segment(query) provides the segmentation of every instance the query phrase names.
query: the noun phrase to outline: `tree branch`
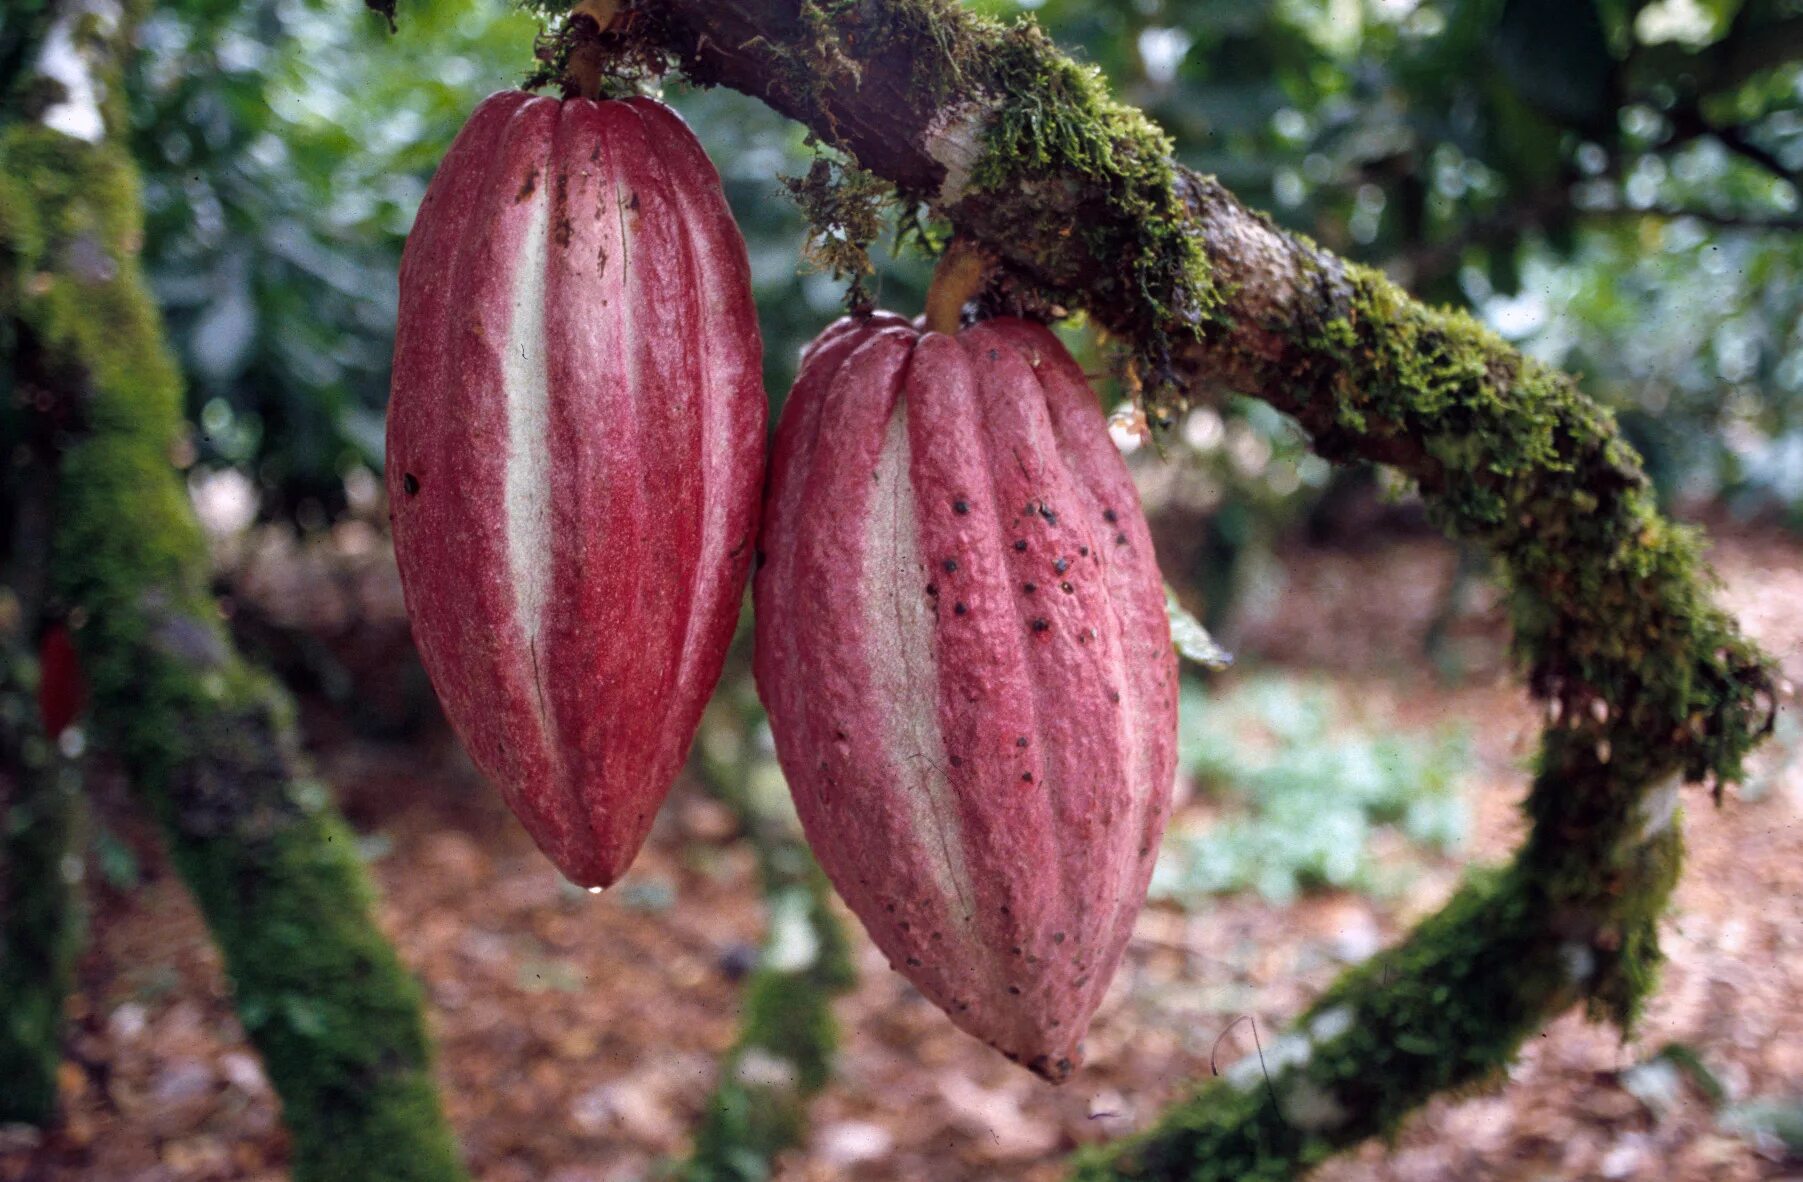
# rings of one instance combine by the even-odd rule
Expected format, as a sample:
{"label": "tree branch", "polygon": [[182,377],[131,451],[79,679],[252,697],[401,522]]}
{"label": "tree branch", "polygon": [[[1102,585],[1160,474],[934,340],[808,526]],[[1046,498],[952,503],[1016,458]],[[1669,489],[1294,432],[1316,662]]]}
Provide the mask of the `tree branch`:
{"label": "tree branch", "polygon": [[1448,530],[1486,548],[1508,572],[1518,657],[1553,714],[1527,807],[1535,829],[1511,867],[1475,881],[1404,943],[1341,979],[1268,1058],[1269,1084],[1257,1068],[1208,1085],[1146,1133],[1087,1158],[1084,1178],[1280,1179],[1395,1123],[1437,1090],[1495,1075],[1543,1022],[1580,999],[1597,1015],[1629,1023],[1656,977],[1658,918],[1677,875],[1680,845],[1671,818],[1680,779],[1735,779],[1745,753],[1768,732],[1774,700],[1770,663],[1711,602],[1694,538],[1659,518],[1637,457],[1568,377],[1532,362],[1466,316],[1422,307],[1382,277],[1279,230],[1213,180],[1174,166],[1164,137],[1026,26],[981,21],[946,0],[640,0],[638,36],[656,40],[693,80],[739,88],[791,116],[995,251],[1018,278],[1088,312],[1187,390],[1230,388],[1259,396],[1296,417],[1328,459],[1388,462],[1413,477]]}

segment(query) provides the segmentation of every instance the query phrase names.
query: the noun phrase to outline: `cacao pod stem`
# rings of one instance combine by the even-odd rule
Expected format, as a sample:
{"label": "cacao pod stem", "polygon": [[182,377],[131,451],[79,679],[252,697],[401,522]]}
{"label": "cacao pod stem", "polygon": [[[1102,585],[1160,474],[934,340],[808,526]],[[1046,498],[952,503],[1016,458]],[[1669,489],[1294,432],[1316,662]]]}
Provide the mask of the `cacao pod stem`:
{"label": "cacao pod stem", "polygon": [[981,247],[971,240],[960,236],[953,239],[937,263],[926,297],[924,320],[927,331],[949,335],[955,335],[960,327],[962,308],[982,291],[988,280],[991,262]]}
{"label": "cacao pod stem", "polygon": [[590,100],[597,100],[601,94],[603,55],[600,43],[601,35],[606,33],[618,13],[619,0],[581,0],[570,11],[569,18],[585,17],[594,21],[596,28],[593,34],[576,33],[576,43],[569,55],[565,68],[567,85],[576,96]]}

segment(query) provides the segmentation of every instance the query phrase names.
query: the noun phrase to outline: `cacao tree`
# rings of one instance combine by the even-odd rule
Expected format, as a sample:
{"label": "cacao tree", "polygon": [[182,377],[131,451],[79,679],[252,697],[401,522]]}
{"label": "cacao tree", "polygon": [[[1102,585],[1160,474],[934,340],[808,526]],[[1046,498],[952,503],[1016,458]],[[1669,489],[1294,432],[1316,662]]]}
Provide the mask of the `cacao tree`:
{"label": "cacao tree", "polygon": [[[1553,707],[1527,807],[1534,830],[1510,867],[1472,879],[1439,916],[1329,989],[1268,1058],[1269,1073],[1228,1072],[1144,1133],[1088,1155],[1080,1177],[1280,1178],[1386,1128],[1436,1091],[1491,1075],[1550,1017],[1581,1001],[1597,1016],[1630,1023],[1658,965],[1655,925],[1680,860],[1673,809],[1681,782],[1731,780],[1770,721],[1769,665],[1710,601],[1694,537],[1660,518],[1636,456],[1569,378],[1524,358],[1467,317],[1425,309],[1381,276],[1280,231],[1215,181],[1179,166],[1161,133],[1026,23],[996,24],[943,0],[642,0],[604,37],[548,2],[556,47],[596,46],[618,66],[660,69],[756,95],[999,258],[1003,277],[984,300],[1041,314],[1080,307],[1124,344],[1124,368],[1155,417],[1221,389],[1265,399],[1296,417],[1324,457],[1390,464],[1416,482],[1450,532],[1493,553],[1507,573],[1519,656],[1531,690]],[[415,998],[368,921],[366,892],[337,820],[306,783],[281,695],[232,653],[206,597],[204,557],[165,455],[178,426],[172,375],[136,272],[138,213],[130,165],[118,148],[116,72],[135,12],[79,26],[88,67],[113,86],[92,139],[46,122],[76,96],[12,105],[1,145],[0,244],[9,266],[0,295],[11,350],[46,362],[47,392],[79,412],[58,465],[57,594],[81,614],[76,642],[92,678],[94,724],[152,805],[226,952],[249,1034],[265,1051],[297,1135],[297,1174],[321,1177],[453,1176],[456,1168],[427,1086]],[[308,1033],[322,1011],[331,1040]]]}

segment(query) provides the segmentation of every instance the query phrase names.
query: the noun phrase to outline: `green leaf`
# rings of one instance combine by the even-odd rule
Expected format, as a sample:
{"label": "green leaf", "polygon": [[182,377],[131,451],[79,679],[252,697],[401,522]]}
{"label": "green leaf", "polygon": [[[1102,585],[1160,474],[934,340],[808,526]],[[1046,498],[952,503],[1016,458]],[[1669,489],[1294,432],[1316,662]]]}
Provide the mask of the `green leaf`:
{"label": "green leaf", "polygon": [[1197,619],[1180,605],[1168,584],[1165,587],[1165,601],[1174,645],[1181,656],[1212,671],[1220,671],[1232,667],[1234,656],[1218,644]]}

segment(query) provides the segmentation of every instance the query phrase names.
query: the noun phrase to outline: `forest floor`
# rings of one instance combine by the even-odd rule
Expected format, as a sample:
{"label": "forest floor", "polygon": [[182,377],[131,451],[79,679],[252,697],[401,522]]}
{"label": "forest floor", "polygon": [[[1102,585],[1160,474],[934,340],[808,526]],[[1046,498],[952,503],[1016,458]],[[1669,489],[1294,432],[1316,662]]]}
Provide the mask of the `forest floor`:
{"label": "forest floor", "polygon": [[[1064,1088],[1048,1087],[959,1033],[887,966],[855,925],[859,986],[837,1006],[844,1044],[833,1083],[814,1105],[807,1143],[781,1160],[782,1179],[1053,1180],[1071,1148],[1141,1126],[1218,1064],[1255,1052],[1254,1028],[1265,1043],[1345,966],[1395,938],[1450,894],[1465,864],[1503,859],[1522,833],[1516,809],[1539,720],[1505,660],[1506,629],[1493,593],[1480,594],[1452,630],[1464,677],[1449,688],[1433,676],[1422,641],[1454,567],[1446,544],[1414,537],[1357,551],[1293,549],[1235,645],[1245,664],[1324,677],[1371,728],[1463,725],[1471,732],[1470,839],[1456,855],[1413,858],[1406,889],[1379,894],[1314,893],[1282,906],[1250,893],[1149,907],[1087,1043],[1088,1065]],[[682,1155],[736,1026],[739,972],[759,942],[763,918],[751,850],[733,838],[733,819],[691,782],[680,782],[646,851],[623,884],[596,899],[565,886],[437,726],[403,744],[358,737],[340,712],[312,705],[306,718],[315,754],[359,831],[382,897],[381,921],[426,987],[445,1102],[475,1176],[487,1182],[621,1182],[658,1177],[659,1163]],[[1408,1122],[1392,1146],[1369,1145],[1317,1172],[1324,1180],[1803,1179],[1775,1142],[1735,1130],[1735,1117],[1771,1099],[1803,1104],[1803,771],[1795,725],[1786,723],[1747,786],[1716,810],[1700,788],[1686,796],[1689,860],[1663,934],[1670,962],[1640,1030],[1630,1040],[1569,1014],[1533,1040],[1505,1083],[1476,1095],[1440,1099]],[[91,936],[70,1010],[74,1034],[62,1081],[68,1119],[45,1139],[0,1134],[0,1179],[143,1181],[286,1178],[277,1104],[233,1017],[219,963],[196,913],[119,784],[91,775],[113,854],[90,868]],[[382,547],[362,536],[338,539],[330,577],[292,553],[288,565],[245,560],[238,594],[276,616],[324,615],[363,649],[406,644]],[[1730,607],[1803,682],[1803,545],[1780,535],[1726,533],[1713,552]]]}

